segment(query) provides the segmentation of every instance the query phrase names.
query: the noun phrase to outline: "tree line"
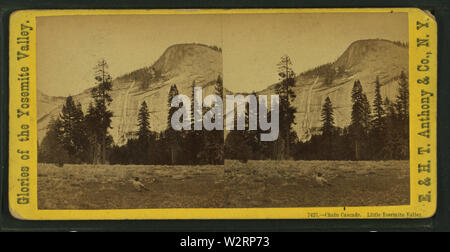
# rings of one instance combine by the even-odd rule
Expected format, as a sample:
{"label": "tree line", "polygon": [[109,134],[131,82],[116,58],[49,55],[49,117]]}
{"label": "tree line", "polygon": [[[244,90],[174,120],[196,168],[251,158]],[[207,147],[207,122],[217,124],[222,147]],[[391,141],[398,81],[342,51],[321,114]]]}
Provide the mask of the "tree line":
{"label": "tree line", "polygon": [[[95,68],[95,76],[96,86],[91,89],[91,101],[85,115],[80,103],[75,101],[72,96],[67,97],[58,117],[51,120],[46,134],[38,148],[38,162],[62,164],[66,163],[113,164],[148,164],[159,165],[182,164],[190,165],[213,164],[223,164],[225,159],[235,159],[245,161],[252,159],[260,160],[265,159],[284,160],[288,159],[325,160],[384,160],[409,158],[409,102],[408,79],[403,71],[398,78],[398,95],[394,101],[382,97],[380,79],[375,77],[375,95],[371,106],[360,80],[355,80],[351,97],[352,104],[350,125],[341,129],[335,125],[334,108],[330,97],[325,98],[321,112],[322,125],[318,134],[314,134],[308,142],[301,142],[294,129],[296,109],[293,103],[296,98],[294,90],[296,83],[296,76],[292,68],[292,62],[288,56],[283,56],[278,65],[279,83],[275,85],[275,91],[279,98],[279,138],[272,142],[262,142],[258,136],[265,131],[259,129],[250,131],[248,125],[249,114],[248,103],[245,115],[246,126],[245,130],[234,130],[227,133],[225,138],[223,130],[174,130],[171,126],[171,118],[177,109],[171,106],[172,99],[179,94],[177,85],[171,85],[167,99],[168,112],[166,130],[159,132],[153,131],[150,122],[151,115],[148,105],[145,101],[141,103],[136,123],[138,128],[134,138],[128,140],[125,145],[117,146],[108,131],[111,127],[112,112],[109,108],[111,101],[112,79],[107,70],[108,66],[105,60],[100,61]],[[224,95],[222,76],[218,76],[215,85],[215,94],[223,99]],[[192,84],[191,112],[194,113],[194,89],[196,85],[195,80]],[[195,118],[192,113],[191,120],[192,127]],[[202,113],[207,113],[205,108]]]}
{"label": "tree line", "polygon": [[374,99],[371,106],[359,80],[354,81],[351,98],[353,104],[351,112],[351,122],[349,126],[343,128],[339,128],[335,126],[333,105],[329,97],[326,98],[322,108],[321,115],[322,121],[321,134],[313,136],[309,142],[305,143],[298,143],[296,152],[294,158],[299,159],[334,160],[398,160],[409,159],[409,95],[408,80],[405,73],[401,71],[398,82],[398,94],[393,102],[387,97],[383,98],[380,91],[381,85],[379,78],[375,78],[375,92]]}
{"label": "tree line", "polygon": [[[397,79],[398,85],[398,94],[394,101],[381,95],[381,83],[378,77],[375,78],[374,99],[371,106],[360,80],[355,80],[350,98],[352,103],[351,115],[351,123],[347,127],[341,128],[336,126],[333,105],[330,97],[326,97],[323,103],[321,111],[321,120],[322,124],[317,134],[313,134],[310,140],[306,142],[301,142],[293,128],[296,110],[291,104],[295,98],[293,90],[295,82],[292,76],[281,72],[282,79],[275,89],[280,96],[280,136],[278,140],[273,142],[260,142],[256,136],[258,132],[252,131],[234,131],[229,133],[225,141],[225,158],[245,161],[251,159],[271,159],[278,160],[282,159],[305,160],[398,160],[409,159],[409,95],[408,80],[406,74],[402,71]],[[288,59],[282,58],[282,63],[285,67],[290,65]]]}
{"label": "tree line", "polygon": [[[151,130],[149,106],[144,100],[140,105],[137,120],[138,131],[133,134],[137,137],[128,140],[125,145],[120,146],[116,145],[108,131],[111,127],[111,119],[113,115],[109,108],[112,99],[110,95],[112,88],[112,79],[107,70],[108,66],[104,59],[97,64],[95,78],[97,84],[91,91],[92,100],[85,116],[80,103],[75,101],[71,95],[67,97],[58,117],[50,120],[47,132],[38,148],[38,161],[44,163],[55,163],[61,165],[65,163],[114,164],[157,164],[161,165],[170,164],[223,164],[224,156],[224,145],[223,130],[208,131],[204,130],[186,130],[176,131],[171,126],[171,117],[178,108],[171,107],[171,101],[179,93],[176,85],[171,86],[168,95],[168,105],[167,129],[159,133]],[[218,76],[215,85],[215,94],[223,98],[223,84],[222,77]],[[192,84],[192,91],[194,94],[195,80]],[[194,115],[190,124],[194,124]],[[191,110],[194,113],[193,106]]]}
{"label": "tree line", "polygon": [[[136,139],[129,139],[125,145],[121,146],[112,146],[110,163],[115,164],[127,164],[178,165],[185,165],[224,164],[224,145],[223,130],[217,130],[209,131],[204,129],[200,130],[186,130],[182,129],[179,131],[173,129],[171,125],[171,120],[172,116],[178,108],[171,106],[172,99],[180,93],[176,85],[171,85],[168,95],[167,106],[168,106],[167,125],[166,130],[158,133],[151,130],[149,110],[145,100],[141,105],[138,115],[138,124],[139,128]],[[218,76],[215,85],[215,94],[223,98],[223,84],[222,77]],[[194,122],[194,99],[191,102],[191,128],[193,128]],[[192,100],[194,96],[195,80],[191,85],[192,91]],[[203,110],[203,115],[206,111],[207,110]]]}

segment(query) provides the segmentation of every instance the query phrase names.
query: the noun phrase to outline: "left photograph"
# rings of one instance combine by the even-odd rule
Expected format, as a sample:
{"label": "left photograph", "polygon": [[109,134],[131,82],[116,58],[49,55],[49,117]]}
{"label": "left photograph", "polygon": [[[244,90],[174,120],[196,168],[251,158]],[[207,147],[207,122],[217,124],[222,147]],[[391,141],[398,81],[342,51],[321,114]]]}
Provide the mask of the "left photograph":
{"label": "left photograph", "polygon": [[[224,135],[223,130],[175,130],[171,127],[171,118],[176,111],[170,104],[178,94],[194,95],[200,89],[202,97],[213,94],[223,97],[222,64],[222,28],[221,17],[217,15],[134,15],[130,16],[72,16],[40,17],[36,18],[37,36],[37,110],[38,142],[38,209],[126,209],[149,208],[223,208],[224,196],[223,179]],[[193,111],[191,124],[195,124]],[[192,101],[192,112],[196,103]]]}

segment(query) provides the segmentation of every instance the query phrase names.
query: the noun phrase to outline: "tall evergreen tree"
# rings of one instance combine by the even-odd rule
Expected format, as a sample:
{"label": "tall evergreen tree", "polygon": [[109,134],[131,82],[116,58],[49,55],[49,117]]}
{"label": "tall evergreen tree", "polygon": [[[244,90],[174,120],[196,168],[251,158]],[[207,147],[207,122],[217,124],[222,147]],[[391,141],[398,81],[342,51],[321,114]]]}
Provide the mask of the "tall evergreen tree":
{"label": "tall evergreen tree", "polygon": [[409,159],[409,85],[408,78],[403,70],[400,75],[399,81],[399,85],[398,94],[395,105],[397,109],[398,120],[398,126],[399,134],[400,138],[398,142],[400,157],[398,158],[405,159]]}
{"label": "tall evergreen tree", "polygon": [[350,130],[352,134],[354,142],[355,158],[357,160],[359,160],[361,155],[361,147],[362,141],[366,136],[370,127],[370,106],[367,97],[363,91],[362,85],[359,80],[356,80],[353,87],[352,92],[352,100],[353,104],[352,106],[351,121]]}
{"label": "tall evergreen tree", "polygon": [[169,110],[167,120],[167,129],[172,128],[171,124],[171,120],[172,116],[177,110],[177,108],[171,106],[171,101],[172,103],[173,98],[179,94],[179,92],[176,85],[172,85],[169,90],[168,99],[168,104]]}
{"label": "tall evergreen tree", "polygon": [[172,128],[171,121],[172,116],[177,110],[177,108],[171,106],[171,101],[172,103],[173,98],[179,94],[179,92],[176,85],[172,85],[169,91],[168,98],[168,105],[169,109],[167,121],[166,138],[167,136],[168,141],[170,156],[171,164],[175,164],[176,160],[176,151],[178,146],[177,145],[179,141],[179,132],[177,132]]}
{"label": "tall evergreen tree", "polygon": [[276,145],[276,159],[288,159],[290,154],[291,137],[292,125],[294,124],[296,109],[292,104],[296,97],[295,92],[292,90],[295,86],[295,74],[292,68],[292,63],[290,57],[286,55],[281,58],[281,59],[277,66],[278,66],[278,73],[280,81],[275,87],[275,91],[278,96],[279,94],[280,104],[279,103],[280,111],[279,109],[280,117],[280,135]]}
{"label": "tall evergreen tree", "polygon": [[402,71],[400,75],[399,82],[398,95],[396,101],[396,106],[400,120],[405,121],[405,122],[409,120],[409,86],[408,79],[405,73],[405,72]]}
{"label": "tall evergreen tree", "polygon": [[75,102],[72,96],[68,96],[65,103],[62,108],[61,112],[59,116],[59,122],[61,126],[61,140],[65,148],[68,153],[72,158],[71,162],[78,163],[84,161],[86,161],[87,141],[86,129],[85,125],[84,116],[80,103],[75,104]]}
{"label": "tall evergreen tree", "polygon": [[137,135],[138,137],[137,142],[140,154],[139,163],[144,164],[149,164],[151,158],[150,157],[150,151],[149,151],[151,131],[150,130],[150,114],[147,105],[148,104],[144,101],[143,101],[139,110],[138,115],[138,130]]}
{"label": "tall evergreen tree", "polygon": [[[215,130],[207,134],[211,136],[209,140],[209,145],[207,149],[208,153],[211,158],[209,163],[218,164],[223,164],[224,160],[224,130]],[[220,97],[223,102],[224,94],[223,85],[223,81],[221,75],[218,75],[218,77],[215,84],[215,94]],[[223,115],[222,115],[218,118],[214,118],[213,120],[223,120]],[[223,124],[224,126],[224,121]]]}
{"label": "tall evergreen tree", "polygon": [[382,150],[382,158],[389,160],[396,159],[397,149],[396,145],[398,144],[397,137],[396,125],[398,117],[397,117],[395,105],[390,101],[388,97],[386,97],[384,103],[384,109],[386,112],[385,122],[385,126],[382,137],[383,141]]}
{"label": "tall evergreen tree", "polygon": [[112,79],[110,75],[107,71],[108,65],[105,60],[100,60],[94,69],[95,71],[95,78],[97,85],[91,91],[91,97],[95,100],[91,103],[86,117],[88,121],[89,129],[93,137],[93,163],[100,163],[104,164],[106,161],[106,153],[108,129],[111,127],[111,120],[113,113],[109,110],[109,106],[112,101],[112,99],[109,93],[112,89]]}
{"label": "tall evergreen tree", "polygon": [[334,154],[333,146],[333,142],[336,129],[335,130],[334,113],[333,106],[330,98],[328,97],[327,97],[322,107],[321,115],[322,125],[321,132],[322,130],[322,138],[321,149],[324,150],[328,150],[324,152],[323,157],[329,160],[333,158]]}
{"label": "tall evergreen tree", "polygon": [[370,104],[368,99],[366,93],[363,93],[362,97],[363,105],[363,111],[362,116],[363,114],[363,120],[364,124],[365,134],[368,134],[372,128],[372,112]]}
{"label": "tall evergreen tree", "polygon": [[[254,90],[251,94],[252,96],[256,97],[256,111],[250,110],[250,104],[247,104],[246,109],[246,121],[245,119],[246,127],[246,131],[243,131],[246,133],[246,137],[248,144],[251,146],[253,157],[251,158],[256,159],[260,159],[256,156],[260,153],[262,143],[261,145],[260,135],[264,132],[260,129],[258,120],[259,112],[258,110],[260,105],[259,101],[259,97]],[[256,130],[251,130],[250,127],[250,118],[253,118],[251,117],[257,118],[256,123]],[[264,115],[259,115],[262,116],[266,116]]]}
{"label": "tall evergreen tree", "polygon": [[62,140],[62,135],[61,131],[62,127],[61,122],[59,119],[60,118],[54,119],[52,117],[47,127],[47,132],[40,145],[38,151],[38,162],[43,163],[53,163],[59,166],[63,166],[67,162],[69,161],[69,155],[67,152]]}
{"label": "tall evergreen tree", "polygon": [[385,111],[383,107],[383,102],[381,94],[381,86],[380,81],[378,76],[377,76],[375,84],[375,96],[373,104],[373,110],[374,114],[373,117],[374,117],[373,124],[373,129],[376,135],[378,136],[383,132],[384,126],[384,121]]}
{"label": "tall evergreen tree", "polygon": [[188,146],[189,152],[190,163],[195,164],[199,164],[200,159],[205,159],[206,154],[201,152],[205,150],[205,145],[204,140],[205,142],[203,131],[205,130],[195,130],[195,124],[199,122],[198,119],[202,117],[205,110],[196,111],[195,106],[196,108],[196,102],[199,102],[194,99],[195,93],[196,83],[194,79],[191,86],[191,94],[192,92],[191,101],[191,129],[186,135],[187,140],[186,146]]}
{"label": "tall evergreen tree", "polygon": [[391,117],[395,117],[396,115],[396,111],[394,106],[388,97],[386,97],[383,103],[385,114],[386,112],[386,117],[390,118]]}
{"label": "tall evergreen tree", "polygon": [[223,99],[224,94],[223,85],[223,81],[221,75],[218,75],[218,77],[215,84],[215,94],[219,96],[219,97]]}
{"label": "tall evergreen tree", "polygon": [[137,133],[139,141],[148,141],[148,137],[150,136],[150,115],[147,104],[145,101],[143,101],[139,110],[138,115],[138,125],[139,129]]}
{"label": "tall evergreen tree", "polygon": [[325,102],[322,107],[321,115],[322,121],[322,135],[326,137],[330,137],[333,134],[334,130],[334,112],[332,103],[329,97],[325,98]]}

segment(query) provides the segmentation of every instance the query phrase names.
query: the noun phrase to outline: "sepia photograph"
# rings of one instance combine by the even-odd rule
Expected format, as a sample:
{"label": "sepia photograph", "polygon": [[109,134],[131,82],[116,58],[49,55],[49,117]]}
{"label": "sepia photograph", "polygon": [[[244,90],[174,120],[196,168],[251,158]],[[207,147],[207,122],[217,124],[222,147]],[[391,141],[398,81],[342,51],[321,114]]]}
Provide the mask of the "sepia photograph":
{"label": "sepia photograph", "polygon": [[327,207],[404,206],[411,203],[410,172],[409,30],[407,12],[351,12],[342,13],[252,13],[160,15],[79,15],[40,16],[36,18],[37,157],[37,206],[39,210],[170,209],[179,208],[282,208]]}

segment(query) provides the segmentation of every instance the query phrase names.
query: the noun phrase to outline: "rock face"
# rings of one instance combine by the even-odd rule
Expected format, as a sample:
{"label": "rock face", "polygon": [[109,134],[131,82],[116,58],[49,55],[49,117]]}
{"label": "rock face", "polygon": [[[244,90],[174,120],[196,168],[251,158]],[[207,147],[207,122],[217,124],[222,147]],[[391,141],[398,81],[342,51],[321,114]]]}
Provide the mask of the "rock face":
{"label": "rock face", "polygon": [[[398,84],[398,77],[402,71],[408,73],[408,50],[405,46],[386,40],[361,40],[353,43],[335,62],[312,69],[297,76],[295,91],[297,95],[295,102],[297,108],[296,123],[294,127],[302,141],[307,141],[313,132],[321,126],[320,114],[322,105],[328,95],[334,105],[336,126],[345,127],[350,123],[351,115],[351,91],[355,80],[359,79],[371,103],[373,102],[376,76],[380,77],[382,96],[393,100],[397,94]],[[169,47],[153,65],[119,77],[113,80],[112,102],[111,107],[114,115],[110,132],[116,144],[124,144],[129,137],[137,130],[137,115],[141,102],[146,101],[151,113],[150,120],[152,131],[162,131],[167,127],[168,96],[170,86],[176,84],[180,94],[191,95],[191,85],[195,81],[196,86],[202,86],[204,95],[214,93],[214,85],[218,76],[222,74],[222,53],[218,49],[198,44],[180,44]],[[38,140],[44,138],[49,119],[57,116],[64,101],[64,97],[51,97],[38,92]],[[90,90],[86,90],[80,94],[74,96],[75,100],[81,102],[83,109],[87,109],[90,101]],[[259,92],[259,94],[274,94],[274,84],[266,89]],[[225,89],[228,84],[224,83]]]}

